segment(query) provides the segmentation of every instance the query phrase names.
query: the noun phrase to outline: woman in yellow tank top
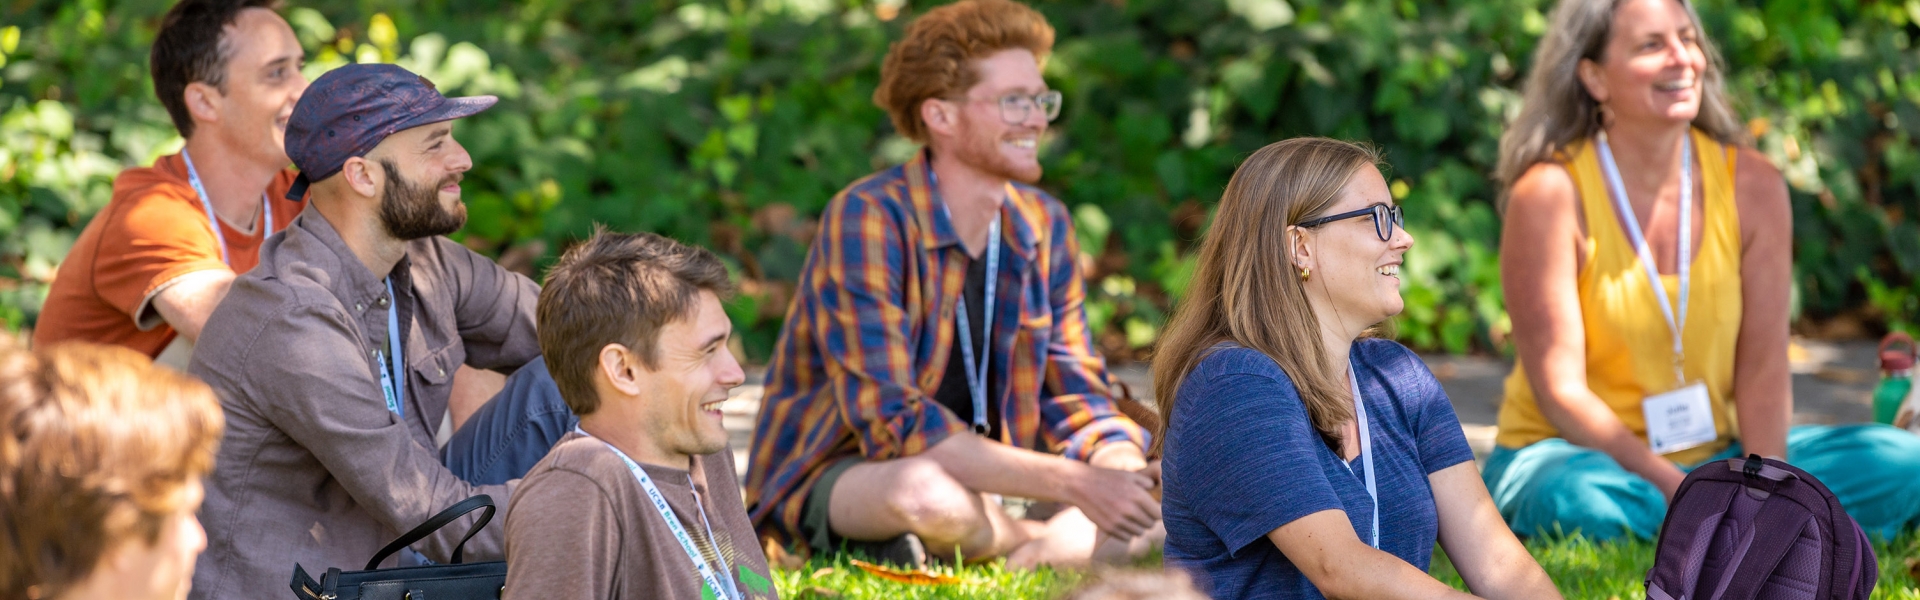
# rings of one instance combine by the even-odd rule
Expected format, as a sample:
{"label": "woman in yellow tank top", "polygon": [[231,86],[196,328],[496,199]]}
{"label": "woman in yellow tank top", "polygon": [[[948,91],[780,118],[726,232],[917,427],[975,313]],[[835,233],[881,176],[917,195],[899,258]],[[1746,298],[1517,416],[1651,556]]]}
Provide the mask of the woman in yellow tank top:
{"label": "woman in yellow tank top", "polygon": [[1781,174],[1750,146],[1722,90],[1719,60],[1690,6],[1679,0],[1563,0],[1555,9],[1526,86],[1523,110],[1503,138],[1498,176],[1508,185],[1501,269],[1520,362],[1506,383],[1496,446],[1483,475],[1505,520],[1521,535],[1580,531],[1591,537],[1654,536],[1685,470],[1711,460],[1751,453],[1788,458],[1826,483],[1866,530],[1890,534],[1909,528],[1920,514],[1920,483],[1895,473],[1920,473],[1920,438],[1881,426],[1792,427],[1791,383],[1787,359],[1791,257],[1791,213]]}

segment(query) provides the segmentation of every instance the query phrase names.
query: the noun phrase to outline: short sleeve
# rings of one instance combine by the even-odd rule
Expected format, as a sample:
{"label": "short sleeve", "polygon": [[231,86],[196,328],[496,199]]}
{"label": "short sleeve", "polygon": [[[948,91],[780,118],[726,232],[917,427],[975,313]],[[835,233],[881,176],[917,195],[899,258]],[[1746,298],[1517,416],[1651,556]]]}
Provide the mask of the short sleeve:
{"label": "short sleeve", "polygon": [[115,198],[116,209],[101,214],[110,221],[104,223],[93,269],[93,277],[99,295],[113,306],[126,314],[144,329],[159,324],[157,319],[141,322],[141,316],[154,295],[180,276],[199,271],[230,269],[221,259],[219,248],[203,212],[199,211],[191,196],[182,194],[177,185],[149,185],[130,190],[125,198]]}
{"label": "short sleeve", "polygon": [[1386,380],[1392,384],[1409,420],[1408,429],[1414,436],[1422,469],[1428,476],[1449,467],[1475,459],[1472,450],[1465,438],[1461,424],[1443,387],[1418,355],[1400,344],[1384,340],[1368,341],[1372,355],[1381,357],[1377,364]]}
{"label": "short sleeve", "polygon": [[[1264,356],[1253,353],[1257,360],[1235,359],[1251,350],[1228,350],[1204,359],[1179,392],[1179,402],[1170,422],[1164,464],[1167,474],[1167,494],[1178,497],[1182,510],[1201,522],[1221,540],[1230,554],[1235,554],[1279,527],[1316,512],[1344,508],[1322,466],[1324,446],[1290,380]],[[1207,374],[1209,361],[1239,362],[1251,367]]]}

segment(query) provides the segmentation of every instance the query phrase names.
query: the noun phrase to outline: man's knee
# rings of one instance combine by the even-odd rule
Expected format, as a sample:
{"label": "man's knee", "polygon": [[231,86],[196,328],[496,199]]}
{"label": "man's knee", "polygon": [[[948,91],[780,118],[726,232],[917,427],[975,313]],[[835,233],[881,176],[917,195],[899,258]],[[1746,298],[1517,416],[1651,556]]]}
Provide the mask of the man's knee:
{"label": "man's knee", "polygon": [[958,541],[966,538],[978,530],[989,526],[977,493],[961,484],[934,461],[921,458],[905,458],[897,466],[897,484],[888,494],[888,507],[914,532],[924,538],[943,541]]}

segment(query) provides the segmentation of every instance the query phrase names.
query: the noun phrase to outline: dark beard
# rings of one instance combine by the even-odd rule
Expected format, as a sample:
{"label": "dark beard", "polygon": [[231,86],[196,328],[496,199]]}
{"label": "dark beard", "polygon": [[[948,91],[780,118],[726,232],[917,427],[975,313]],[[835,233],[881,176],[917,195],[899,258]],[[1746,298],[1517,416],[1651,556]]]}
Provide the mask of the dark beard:
{"label": "dark beard", "polygon": [[966,132],[965,137],[954,153],[954,157],[978,170],[992,175],[1027,184],[1037,183],[1042,175],[1042,169],[1037,163],[1031,168],[1013,164],[1010,160],[997,151],[998,140],[978,134],[968,123],[969,118],[963,111],[959,116],[961,130]]}
{"label": "dark beard", "polygon": [[381,201],[379,211],[380,222],[390,235],[399,240],[410,240],[449,234],[463,228],[467,215],[465,204],[459,204],[452,210],[443,208],[438,199],[438,189],[458,182],[462,177],[457,174],[451,175],[434,186],[421,186],[405,180],[392,160],[383,158],[378,161],[387,173],[384,196]]}

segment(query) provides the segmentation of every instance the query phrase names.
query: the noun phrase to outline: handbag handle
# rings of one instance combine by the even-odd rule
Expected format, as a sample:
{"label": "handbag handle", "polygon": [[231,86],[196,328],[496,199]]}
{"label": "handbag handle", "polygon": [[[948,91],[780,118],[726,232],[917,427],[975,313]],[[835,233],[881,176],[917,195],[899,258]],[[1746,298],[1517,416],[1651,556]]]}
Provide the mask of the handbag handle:
{"label": "handbag handle", "polygon": [[386,558],[404,548],[427,537],[443,527],[477,509],[485,509],[478,520],[469,530],[452,552],[452,562],[457,565],[463,562],[463,545],[485,527],[490,521],[495,512],[496,508],[490,496],[482,494],[470,497],[440,512],[393,541],[380,550],[367,564],[366,570],[375,570]]}

